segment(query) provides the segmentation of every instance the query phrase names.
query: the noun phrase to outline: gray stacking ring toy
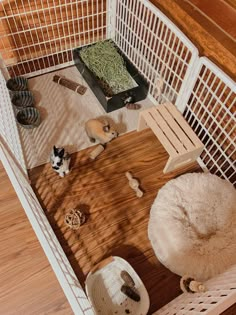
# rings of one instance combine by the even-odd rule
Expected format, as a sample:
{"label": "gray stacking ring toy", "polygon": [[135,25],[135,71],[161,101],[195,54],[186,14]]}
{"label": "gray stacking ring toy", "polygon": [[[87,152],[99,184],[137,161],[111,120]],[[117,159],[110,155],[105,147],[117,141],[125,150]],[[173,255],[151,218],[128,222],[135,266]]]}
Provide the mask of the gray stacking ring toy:
{"label": "gray stacking ring toy", "polygon": [[15,92],[11,92],[11,100],[14,106],[19,109],[24,109],[22,108],[33,106],[34,100],[32,92],[28,91],[13,91]]}
{"label": "gray stacking ring toy", "polygon": [[18,76],[19,77],[15,77],[8,80],[6,84],[7,88],[12,91],[23,91],[28,89],[28,80],[26,78]]}
{"label": "gray stacking ring toy", "polygon": [[39,126],[40,122],[41,122],[40,115],[39,111],[36,108],[32,107],[26,107],[18,112],[16,116],[17,122],[23,127],[27,129],[31,129]]}

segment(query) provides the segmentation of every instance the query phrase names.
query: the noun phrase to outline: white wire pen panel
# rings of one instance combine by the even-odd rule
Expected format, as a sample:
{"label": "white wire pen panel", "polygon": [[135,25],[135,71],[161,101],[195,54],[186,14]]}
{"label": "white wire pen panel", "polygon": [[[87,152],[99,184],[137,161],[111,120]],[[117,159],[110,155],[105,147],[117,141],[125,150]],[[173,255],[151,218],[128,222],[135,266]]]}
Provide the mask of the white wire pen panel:
{"label": "white wire pen panel", "polygon": [[128,57],[147,80],[150,84],[150,95],[159,102],[168,100],[176,104],[179,108],[178,99],[180,99],[188,80],[191,70],[198,55],[198,50],[174,24],[160,11],[148,1],[140,0],[117,0],[115,31],[115,41],[119,47]]}
{"label": "white wire pen panel", "polygon": [[205,148],[201,156],[201,159],[208,171],[228,180],[236,186],[236,84],[228,77],[215,65],[206,58],[200,58],[196,79],[189,99],[184,114],[185,118],[199,138],[204,143]]}
{"label": "white wire pen panel", "polygon": [[0,157],[13,186],[31,224],[50,263],[67,298],[75,314],[82,315],[94,315],[93,309],[82,288],[70,264],[53,231],[47,219],[43,209],[41,207],[38,200],[25,176],[21,172],[6,143],[2,140],[0,135]]}
{"label": "white wire pen panel", "polygon": [[0,134],[4,140],[8,145],[11,151],[15,157],[18,163],[21,167],[23,171],[27,174],[26,166],[25,161],[23,155],[23,150],[22,150],[20,138],[13,109],[10,98],[8,90],[6,86],[6,82],[0,70]]}
{"label": "white wire pen panel", "polygon": [[0,54],[9,72],[10,76],[34,74],[39,74],[50,71],[73,64],[73,59],[72,50],[77,47],[83,46],[106,38],[106,23],[107,9],[106,0],[18,0],[13,0],[9,1],[0,1]]}
{"label": "white wire pen panel", "polygon": [[236,299],[236,264],[229,269],[225,272],[211,279],[205,283],[207,290],[205,293],[197,293],[193,294],[185,293],[181,295],[157,311],[152,315],[198,315],[218,315],[235,303]]}

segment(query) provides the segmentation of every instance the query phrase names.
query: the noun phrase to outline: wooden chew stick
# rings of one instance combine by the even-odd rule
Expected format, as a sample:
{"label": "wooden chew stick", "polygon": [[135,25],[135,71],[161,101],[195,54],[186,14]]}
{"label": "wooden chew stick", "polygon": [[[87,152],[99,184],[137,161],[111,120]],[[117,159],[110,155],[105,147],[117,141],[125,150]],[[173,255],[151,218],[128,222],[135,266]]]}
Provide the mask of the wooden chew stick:
{"label": "wooden chew stick", "polygon": [[143,196],[143,192],[139,187],[139,183],[137,179],[133,178],[132,174],[131,173],[127,171],[125,174],[129,182],[129,186],[135,191],[137,197],[140,198]]}
{"label": "wooden chew stick", "polygon": [[84,86],[80,84],[65,78],[58,75],[54,75],[53,80],[54,82],[66,87],[82,95],[86,92],[87,88]]}
{"label": "wooden chew stick", "polygon": [[94,159],[92,160],[96,159],[97,156],[104,151],[104,146],[100,144],[92,151],[91,151],[89,155],[91,159]]}

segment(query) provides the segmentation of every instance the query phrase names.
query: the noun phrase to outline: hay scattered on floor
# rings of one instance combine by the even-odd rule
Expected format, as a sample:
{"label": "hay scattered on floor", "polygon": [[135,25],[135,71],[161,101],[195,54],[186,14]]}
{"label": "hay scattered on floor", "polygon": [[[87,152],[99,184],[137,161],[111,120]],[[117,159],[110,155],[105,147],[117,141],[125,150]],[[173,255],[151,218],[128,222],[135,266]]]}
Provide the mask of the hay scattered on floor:
{"label": "hay scattered on floor", "polygon": [[114,94],[133,88],[135,84],[125,66],[124,61],[122,57],[118,52],[113,42],[111,41],[103,41],[95,44],[89,47],[86,47],[81,50],[80,54],[83,61],[91,71],[95,74],[97,78],[105,82],[110,87]]}

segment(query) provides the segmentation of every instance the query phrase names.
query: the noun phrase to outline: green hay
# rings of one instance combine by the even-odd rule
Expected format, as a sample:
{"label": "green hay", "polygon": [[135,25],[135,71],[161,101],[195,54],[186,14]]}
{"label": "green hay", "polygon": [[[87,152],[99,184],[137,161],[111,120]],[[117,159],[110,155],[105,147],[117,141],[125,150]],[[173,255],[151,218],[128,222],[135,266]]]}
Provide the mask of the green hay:
{"label": "green hay", "polygon": [[95,44],[89,47],[81,49],[80,55],[83,61],[90,70],[95,74],[97,78],[103,81],[108,84],[114,94],[133,88],[135,85],[130,75],[125,67],[124,61],[120,54],[117,51],[114,44],[110,41],[103,41]]}

